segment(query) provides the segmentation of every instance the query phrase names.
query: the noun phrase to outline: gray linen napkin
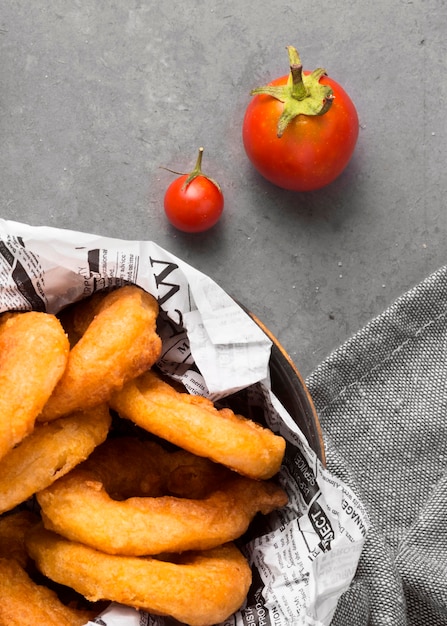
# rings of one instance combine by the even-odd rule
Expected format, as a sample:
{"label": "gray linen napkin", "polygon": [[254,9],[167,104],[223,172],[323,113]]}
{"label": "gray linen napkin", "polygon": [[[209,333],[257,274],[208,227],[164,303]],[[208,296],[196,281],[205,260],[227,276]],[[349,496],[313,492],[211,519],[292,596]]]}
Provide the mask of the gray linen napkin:
{"label": "gray linen napkin", "polygon": [[369,509],[372,525],[352,585],[340,600],[333,622],[333,626],[394,626],[409,625],[438,626],[447,624],[447,266],[440,269],[404,295],[334,352],[306,380],[320,418],[325,438],[328,468],[351,485]]}

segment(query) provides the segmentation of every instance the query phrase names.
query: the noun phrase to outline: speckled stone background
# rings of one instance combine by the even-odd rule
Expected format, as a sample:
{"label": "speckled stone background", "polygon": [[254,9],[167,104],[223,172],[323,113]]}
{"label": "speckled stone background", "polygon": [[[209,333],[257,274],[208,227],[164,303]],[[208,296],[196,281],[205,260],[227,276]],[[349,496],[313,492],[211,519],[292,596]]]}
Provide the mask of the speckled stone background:
{"label": "speckled stone background", "polygon": [[[238,0],[127,1],[81,0],[2,0],[0,11],[0,149],[1,217],[39,225],[49,225],[132,239],[151,239],[211,276],[255,313],[275,332],[305,377],[325,356],[414,284],[445,263],[447,164],[447,125],[445,121],[447,88],[447,8],[444,0],[407,1],[395,0],[322,2],[274,0],[251,3]],[[306,69],[322,66],[347,89],[358,109],[362,129],[354,157],[346,172],[328,188],[304,195],[283,191],[260,179],[248,162],[241,143],[241,125],[250,89],[286,72],[288,44],[298,47]],[[221,182],[226,199],[225,217],[217,228],[201,236],[182,235],[167,224],[162,208],[164,191],[173,178],[162,166],[187,171],[194,164],[198,146],[205,146],[204,169]]]}

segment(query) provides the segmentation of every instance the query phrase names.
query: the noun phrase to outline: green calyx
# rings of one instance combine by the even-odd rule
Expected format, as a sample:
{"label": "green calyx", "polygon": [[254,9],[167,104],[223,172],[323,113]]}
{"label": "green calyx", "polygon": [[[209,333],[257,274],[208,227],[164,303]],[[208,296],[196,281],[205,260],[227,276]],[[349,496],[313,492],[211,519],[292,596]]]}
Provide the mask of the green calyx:
{"label": "green calyx", "polygon": [[278,86],[268,85],[251,90],[251,95],[269,95],[284,103],[284,108],[277,125],[277,137],[281,137],[290,122],[299,115],[318,116],[325,114],[331,106],[334,98],[332,87],[319,83],[322,76],[326,75],[326,71],[320,67],[310,74],[304,75],[301,61],[297,51],[294,47],[288,45],[290,71],[287,84]]}
{"label": "green calyx", "polygon": [[183,185],[183,189],[186,189],[193,180],[200,176],[204,177],[212,183],[217,187],[219,191],[221,190],[220,186],[215,180],[210,177],[205,175],[202,171],[202,161],[204,149],[203,147],[200,147],[198,153],[197,161],[193,169],[189,174]]}

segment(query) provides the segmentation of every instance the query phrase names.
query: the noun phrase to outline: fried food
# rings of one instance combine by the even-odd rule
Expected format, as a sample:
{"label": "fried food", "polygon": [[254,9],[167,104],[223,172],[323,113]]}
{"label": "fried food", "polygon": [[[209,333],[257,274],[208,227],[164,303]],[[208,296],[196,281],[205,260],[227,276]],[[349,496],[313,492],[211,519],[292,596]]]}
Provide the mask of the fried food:
{"label": "fried food", "polygon": [[99,292],[74,306],[71,313],[67,312],[63,317],[70,329],[71,336],[81,336],[70,351],[66,369],[39,417],[39,421],[51,421],[61,416],[78,410],[82,410],[107,402],[111,394],[122,387],[125,382],[139,375],[154,364],[161,352],[161,341],[156,332],[156,321],[158,313],[158,304],[154,297],[137,286],[126,286],[111,292]]}
{"label": "fried food", "polygon": [[167,493],[185,497],[204,497],[220,481],[228,474],[229,470],[204,458],[198,457],[180,449],[169,452],[155,441],[139,439],[135,436],[110,437],[104,444],[100,445],[81,467],[88,470],[94,470],[103,481],[110,496],[117,500],[140,496],[160,496]]}
{"label": "fried food", "polygon": [[[71,540],[77,541],[107,553],[136,556],[209,549],[236,539],[244,533],[257,513],[267,514],[287,503],[286,493],[272,481],[257,481],[218,467],[213,471],[211,462],[201,459],[202,468],[193,455],[181,451],[179,464],[178,453],[167,453],[160,448],[155,451],[159,467],[153,469],[155,492],[152,496],[129,497],[134,482],[139,487],[147,478],[147,465],[144,461],[144,451],[154,451],[154,444],[149,444],[149,449],[141,442],[135,441],[133,471],[124,487],[124,496],[119,488],[126,475],[127,462],[122,465],[120,475],[109,471],[115,457],[124,460],[120,453],[120,439],[104,444],[98,451],[103,458],[101,464],[95,462],[95,453],[83,464],[55,482],[37,495],[45,527]],[[201,498],[191,497],[187,486],[192,474],[197,478],[192,488],[197,493],[202,472],[208,485]],[[159,491],[172,484],[183,496],[159,495]],[[212,487],[209,479],[213,475],[216,480]],[[170,459],[172,463],[173,480],[171,481]],[[142,462],[135,462],[140,452]]]}
{"label": "fried food", "polygon": [[0,558],[0,626],[82,626],[95,617],[95,612],[75,609],[64,605],[59,599],[55,592],[44,586],[36,584],[16,560]]}
{"label": "fried food", "polygon": [[0,517],[0,558],[11,559],[15,559],[24,569],[27,565],[29,560],[25,545],[25,535],[30,529],[40,521],[40,517],[28,510],[22,510],[6,515]]}
{"label": "fried food", "polygon": [[11,510],[37,492],[47,487],[88,457],[95,447],[105,440],[111,424],[111,416],[107,405],[104,404],[84,412],[78,412],[50,423],[36,425],[33,431],[17,446],[0,459],[0,513]]}
{"label": "fried food", "polygon": [[129,382],[111,397],[110,404],[122,417],[132,421],[144,429],[192,453],[209,458],[230,468],[239,473],[255,479],[269,479],[278,472],[285,452],[285,440],[268,429],[233,412],[231,409],[217,409],[209,399],[180,392],[164,381],[152,371],[148,371],[139,377]]}
{"label": "fried food", "polygon": [[31,560],[26,550],[25,537],[30,530],[39,523],[39,517],[30,511],[23,510],[0,517],[0,626],[34,626],[38,625],[51,626],[82,626],[90,619],[94,618],[96,612],[69,608],[62,603],[54,592],[43,586],[37,584],[31,579],[26,570]]}
{"label": "fried food", "polygon": [[[208,626],[224,621],[242,606],[251,583],[251,567],[233,542],[245,533],[257,513],[266,514],[286,504],[288,496],[270,479],[279,470],[285,450],[285,439],[228,409],[218,410],[210,400],[180,392],[150,370],[161,354],[161,341],[157,333],[158,301],[139,287],[130,286],[98,293],[67,308],[57,317],[39,313],[8,313],[0,316],[0,516],[0,561],[0,625],[83,625],[98,612],[67,608],[52,590],[61,588],[92,601],[114,601],[152,613],[169,616],[192,626]],[[34,495],[40,507],[38,516],[13,509]],[[111,426],[113,409],[133,425],[115,417]],[[139,438],[122,436],[130,431]]]}
{"label": "fried food", "polygon": [[106,599],[129,605],[155,614],[168,615],[191,626],[210,626],[224,621],[243,604],[251,582],[251,571],[246,560],[234,544],[228,544],[208,551],[187,553],[171,559],[161,560],[150,557],[110,556],[78,543],[69,541],[48,530],[37,527],[32,529],[27,538],[27,547],[41,572],[53,580],[73,588],[90,600]]}
{"label": "fried food", "polygon": [[46,313],[30,312],[7,313],[0,315],[0,459],[27,435],[31,432],[38,416],[65,370],[69,351],[68,339],[58,319],[54,316]]}

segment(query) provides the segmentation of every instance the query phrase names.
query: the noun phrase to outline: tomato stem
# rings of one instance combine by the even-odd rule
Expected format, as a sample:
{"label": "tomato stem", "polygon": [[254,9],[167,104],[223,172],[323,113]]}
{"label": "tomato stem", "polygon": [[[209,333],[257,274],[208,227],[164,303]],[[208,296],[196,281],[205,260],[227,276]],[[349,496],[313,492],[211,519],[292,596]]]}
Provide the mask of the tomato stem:
{"label": "tomato stem", "polygon": [[287,46],[287,48],[289,59],[290,75],[289,80],[291,83],[291,96],[299,101],[309,96],[309,91],[303,81],[303,66],[297,50],[292,46]]}
{"label": "tomato stem", "polygon": [[189,174],[181,188],[186,189],[193,180],[200,176],[204,177],[212,183],[217,187],[220,192],[221,190],[220,185],[212,178],[205,175],[202,170],[202,161],[204,149],[203,147],[199,147],[198,156],[195,165],[193,169]]}
{"label": "tomato stem", "polygon": [[302,100],[308,96],[309,92],[304,83],[303,78],[303,66],[294,64],[290,66],[290,70],[292,81],[291,96],[297,100]]}
{"label": "tomato stem", "polygon": [[268,85],[251,90],[251,95],[268,95],[284,103],[284,107],[278,121],[277,130],[277,135],[279,139],[291,121],[299,115],[317,116],[325,114],[332,104],[334,97],[331,87],[320,83],[320,79],[327,74],[323,68],[319,68],[308,74],[303,73],[303,67],[297,50],[292,46],[287,46],[290,71],[286,85]]}
{"label": "tomato stem", "polygon": [[203,147],[199,147],[197,160],[195,165],[193,169],[189,174],[184,184],[184,188],[186,188],[190,183],[193,180],[198,176],[203,175],[201,167],[202,167],[202,161],[204,148]]}

